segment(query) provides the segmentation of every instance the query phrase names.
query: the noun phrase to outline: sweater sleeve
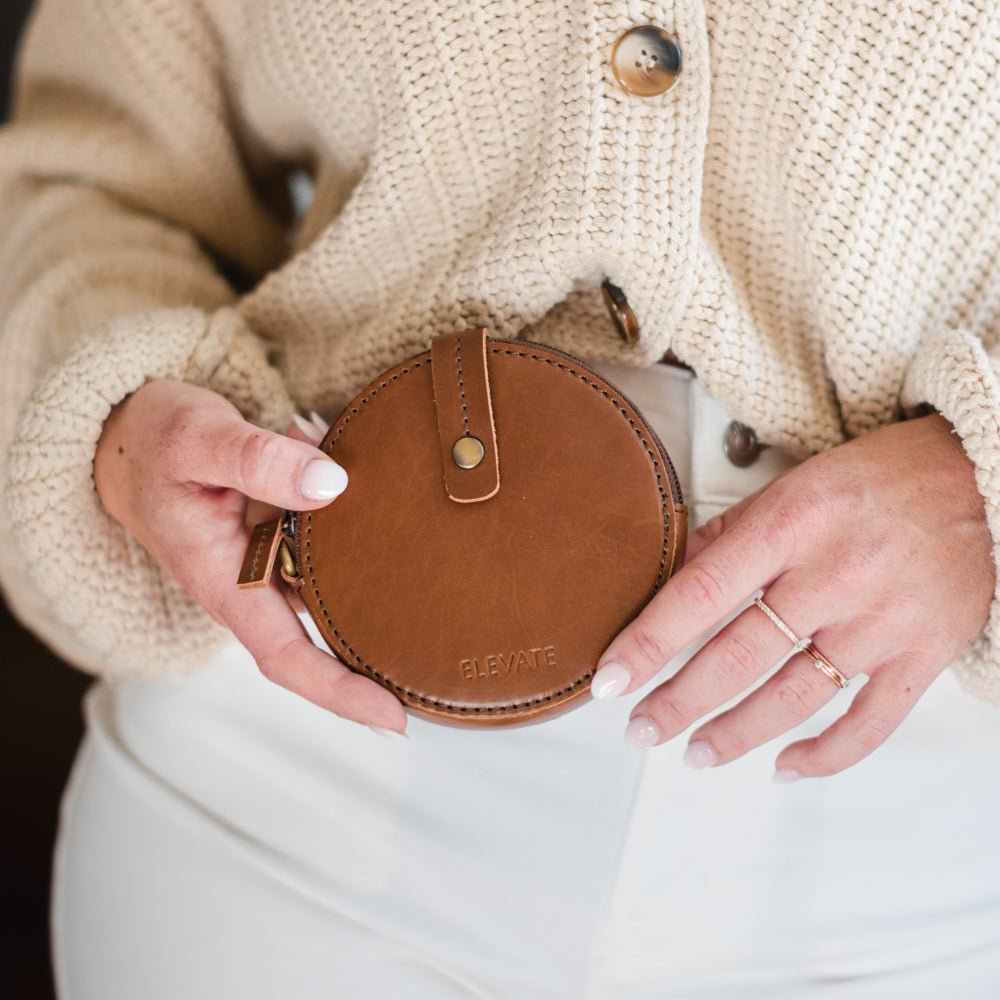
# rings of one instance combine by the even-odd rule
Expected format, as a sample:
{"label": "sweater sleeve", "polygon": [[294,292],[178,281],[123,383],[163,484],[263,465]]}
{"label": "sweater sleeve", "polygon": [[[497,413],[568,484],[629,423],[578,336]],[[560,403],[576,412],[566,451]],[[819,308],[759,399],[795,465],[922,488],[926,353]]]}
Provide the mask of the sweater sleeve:
{"label": "sweater sleeve", "polygon": [[[928,403],[951,422],[975,468],[977,484],[984,501],[987,520],[994,542],[994,563],[1000,569],[1000,354],[988,351],[980,339],[960,329],[951,331],[924,345],[918,352],[907,373],[902,396],[903,407],[911,410]],[[997,585],[987,626],[983,633],[952,665],[965,686],[976,695],[1000,704],[1000,572],[998,568]]]}
{"label": "sweater sleeve", "polygon": [[194,666],[226,635],[102,508],[91,477],[95,446],[110,408],[150,379],[186,379],[224,394],[251,420],[274,429],[285,429],[292,407],[264,344],[234,309],[235,293],[221,272],[260,277],[287,253],[282,209],[259,196],[260,176],[239,144],[225,85],[225,54],[201,3],[191,0],[41,0],[22,51],[14,119],[0,137],[0,443],[6,461],[0,529],[0,574],[6,599],[16,613],[66,659],[88,670],[108,674]]}

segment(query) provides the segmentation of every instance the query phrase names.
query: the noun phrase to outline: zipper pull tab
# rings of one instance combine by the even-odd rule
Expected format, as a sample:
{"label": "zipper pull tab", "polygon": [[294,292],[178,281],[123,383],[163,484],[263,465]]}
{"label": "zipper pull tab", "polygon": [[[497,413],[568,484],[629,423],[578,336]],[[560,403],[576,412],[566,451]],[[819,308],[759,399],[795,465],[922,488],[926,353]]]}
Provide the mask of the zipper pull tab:
{"label": "zipper pull tab", "polygon": [[285,539],[283,529],[284,513],[260,523],[252,530],[249,544],[244,559],[237,583],[238,588],[243,589],[263,588],[268,585],[279,547]]}

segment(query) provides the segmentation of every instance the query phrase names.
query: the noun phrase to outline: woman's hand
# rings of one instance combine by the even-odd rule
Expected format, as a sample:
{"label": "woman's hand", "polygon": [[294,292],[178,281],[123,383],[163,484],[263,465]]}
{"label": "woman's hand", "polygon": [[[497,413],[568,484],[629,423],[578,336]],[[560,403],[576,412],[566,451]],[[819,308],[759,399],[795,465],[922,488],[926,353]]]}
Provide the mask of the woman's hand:
{"label": "woman's hand", "polygon": [[386,731],[403,733],[407,715],[398,700],[372,681],[356,674],[312,643],[277,582],[262,590],[240,591],[235,585],[249,537],[245,522],[248,498],[283,509],[312,510],[328,504],[347,485],[344,471],[310,444],[260,429],[245,421],[235,407],[212,391],[181,382],[163,381],[148,383],[116,407],[106,421],[95,458],[95,482],[104,507],[151,553],[152,557],[247,648],[266,677],[318,705],[348,719]]}
{"label": "woman's hand", "polygon": [[[972,466],[949,423],[936,414],[876,431],[807,461],[693,533],[686,564],[608,648],[592,687],[599,698],[631,692],[647,681],[676,654],[762,589],[764,601],[799,638],[812,637],[816,647],[845,677],[868,676],[845,714],[817,737],[792,744],[778,755],[778,779],[834,774],[863,758],[887,738],[938,674],[980,633],[986,622],[995,584],[992,544]],[[793,648],[791,639],[753,604],[718,633],[673,676],[641,700],[633,711],[627,737],[644,747],[669,740],[753,685]],[[686,759],[695,767],[726,763],[804,722],[839,691],[836,682],[800,653],[739,702],[698,728],[691,737]]]}

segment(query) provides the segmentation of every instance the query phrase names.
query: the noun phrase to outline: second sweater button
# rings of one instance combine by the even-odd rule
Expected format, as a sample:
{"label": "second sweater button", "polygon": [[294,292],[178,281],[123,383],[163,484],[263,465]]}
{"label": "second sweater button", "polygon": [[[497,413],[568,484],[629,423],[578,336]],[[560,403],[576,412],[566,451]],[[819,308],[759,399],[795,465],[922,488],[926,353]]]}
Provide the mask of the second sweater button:
{"label": "second sweater button", "polygon": [[730,462],[736,467],[743,468],[751,466],[757,459],[762,451],[762,447],[753,428],[734,420],[728,425],[723,442],[723,449]]}

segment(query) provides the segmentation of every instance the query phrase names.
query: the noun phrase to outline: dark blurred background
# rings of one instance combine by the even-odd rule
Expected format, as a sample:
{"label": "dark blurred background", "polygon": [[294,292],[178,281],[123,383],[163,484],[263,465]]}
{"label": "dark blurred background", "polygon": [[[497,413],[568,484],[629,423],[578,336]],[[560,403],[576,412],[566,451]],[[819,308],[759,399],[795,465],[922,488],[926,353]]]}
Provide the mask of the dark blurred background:
{"label": "dark blurred background", "polygon": [[[52,846],[56,828],[59,798],[82,732],[80,702],[89,679],[66,666],[18,625],[0,602],[0,786],[2,801],[0,894],[4,931],[0,936],[0,998],[7,1000],[51,1000],[54,996],[48,948],[48,901]],[[0,0],[0,104],[5,118],[9,109],[11,60],[33,0]]]}

